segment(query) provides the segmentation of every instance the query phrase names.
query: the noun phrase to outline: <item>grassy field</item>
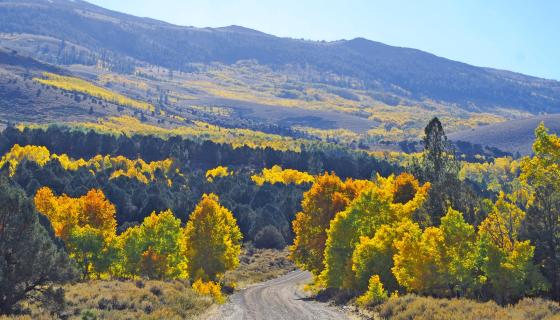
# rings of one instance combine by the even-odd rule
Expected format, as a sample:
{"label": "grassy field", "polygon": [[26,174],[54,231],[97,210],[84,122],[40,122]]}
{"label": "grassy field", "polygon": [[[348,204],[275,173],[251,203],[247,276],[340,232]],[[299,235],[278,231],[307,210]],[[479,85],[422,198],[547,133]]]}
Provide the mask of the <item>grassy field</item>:
{"label": "grassy field", "polygon": [[[0,320],[15,319],[25,320],[38,319],[38,320],[63,318],[68,319],[109,319],[113,320],[136,319],[146,320],[157,319],[196,319],[202,316],[214,303],[212,298],[208,296],[202,296],[193,291],[188,282],[183,280],[163,281],[147,280],[127,281],[111,280],[93,280],[64,286],[65,294],[65,302],[57,306],[50,307],[58,312],[58,316],[52,315],[46,310],[37,308],[34,304],[27,303],[23,306],[28,310],[25,315],[7,317],[0,316]],[[251,284],[275,278],[295,269],[293,263],[288,260],[288,250],[257,249],[249,245],[243,248],[239,267],[235,270],[227,272],[224,279],[225,284],[233,284],[238,290]]]}
{"label": "grassy field", "polygon": [[[213,304],[211,297],[201,296],[195,293],[185,281],[118,281],[94,280],[65,286],[65,303],[59,318],[78,319],[176,319],[195,318],[205,312],[207,308]],[[30,305],[30,315],[6,317],[0,319],[53,319],[57,318],[42,310],[35,309]]]}
{"label": "grassy field", "polygon": [[360,316],[367,319],[385,319],[404,320],[408,319],[431,320],[444,320],[453,319],[476,320],[483,319],[494,320],[523,320],[560,319],[560,305],[556,302],[539,299],[526,298],[514,305],[500,306],[493,302],[480,302],[464,299],[440,299],[409,295],[401,297],[393,297],[383,304],[373,308],[359,312]]}

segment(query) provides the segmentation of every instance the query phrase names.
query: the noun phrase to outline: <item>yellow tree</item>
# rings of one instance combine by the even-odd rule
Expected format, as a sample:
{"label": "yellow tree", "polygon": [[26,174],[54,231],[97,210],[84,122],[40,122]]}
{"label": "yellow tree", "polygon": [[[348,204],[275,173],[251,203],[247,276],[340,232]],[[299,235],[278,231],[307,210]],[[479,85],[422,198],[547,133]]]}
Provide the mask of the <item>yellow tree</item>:
{"label": "yellow tree", "polygon": [[334,174],[325,173],[324,175],[317,177],[315,182],[310,189],[304,195],[302,202],[302,211],[297,213],[293,224],[293,228],[295,235],[294,243],[291,249],[291,256],[294,262],[300,267],[309,271],[318,276],[324,268],[323,259],[325,244],[327,237],[326,230],[329,226],[331,220],[337,212],[344,210],[346,207],[369,182],[348,180],[344,182]]}
{"label": "yellow tree", "polygon": [[475,247],[474,228],[465,222],[461,213],[450,208],[447,213],[441,220],[441,227],[429,227],[422,232],[418,228],[404,235],[401,240],[394,243],[397,251],[394,257],[393,273],[399,284],[411,292],[441,296],[463,295],[475,289],[476,253]]}
{"label": "yellow tree", "polygon": [[195,280],[198,279],[215,281],[228,270],[235,268],[239,263],[238,257],[240,252],[242,235],[235,219],[231,211],[219,204],[219,200],[217,196],[213,194],[204,195],[190,216],[184,231],[184,240],[186,244],[186,255],[188,262],[188,273],[190,278]]}
{"label": "yellow tree", "polygon": [[531,200],[527,208],[527,213],[524,223],[524,236],[534,244],[534,258],[540,269],[551,285],[549,295],[556,300],[560,300],[560,189],[560,139],[557,135],[549,133],[542,123],[535,131],[536,138],[533,147],[534,156],[523,160],[521,166],[521,182],[530,190]]}
{"label": "yellow tree", "polygon": [[370,279],[373,275],[378,275],[386,290],[390,292],[396,291],[400,288],[392,272],[393,262],[393,257],[397,251],[396,242],[401,241],[406,234],[411,233],[415,234],[420,232],[420,226],[409,219],[404,219],[389,225],[382,225],[375,233],[374,238],[366,237],[361,237],[352,255],[352,271],[354,272],[356,280],[356,289],[362,293],[368,286]]}
{"label": "yellow tree", "polygon": [[110,262],[106,260],[114,255],[111,255],[113,242],[116,236],[116,208],[105,197],[102,191],[93,189],[80,198],[71,198],[64,194],[56,197],[50,188],[44,187],[37,191],[34,200],[37,210],[49,218],[57,236],[64,240],[68,246],[72,257],[76,259],[81,268],[85,279],[93,271],[98,273],[107,271]]}
{"label": "yellow tree", "polygon": [[404,174],[396,178],[392,176],[385,178],[378,176],[375,184],[371,184],[343,211],[339,212],[331,222],[330,227],[327,231],[327,239],[324,254],[325,268],[321,275],[321,279],[327,287],[341,287],[350,289],[355,287],[352,269],[352,254],[362,236],[372,237],[377,229],[385,224],[390,224],[411,217],[413,212],[422,204],[426,197],[429,188],[429,184],[419,187],[418,181],[408,174]]}
{"label": "yellow tree", "polygon": [[488,289],[496,300],[502,303],[512,301],[526,294],[544,290],[546,286],[537,268],[533,263],[534,248],[529,240],[519,241],[518,236],[521,228],[525,213],[514,204],[506,200],[505,195],[501,193],[488,217],[482,222],[479,228],[479,242],[481,266]]}

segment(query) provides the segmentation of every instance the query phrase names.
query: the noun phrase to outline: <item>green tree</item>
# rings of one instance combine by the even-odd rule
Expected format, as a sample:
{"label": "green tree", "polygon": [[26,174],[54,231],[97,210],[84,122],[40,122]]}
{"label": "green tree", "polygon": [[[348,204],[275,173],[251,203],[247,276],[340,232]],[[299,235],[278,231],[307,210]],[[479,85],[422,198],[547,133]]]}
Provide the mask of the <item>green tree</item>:
{"label": "green tree", "polygon": [[448,206],[455,208],[465,213],[467,221],[472,222],[476,221],[475,209],[478,204],[474,193],[469,185],[460,181],[459,176],[460,165],[456,158],[453,146],[448,140],[441,123],[436,116],[428,124],[425,129],[425,135],[423,139],[424,149],[422,156],[419,162],[415,161],[412,166],[411,171],[422,181],[431,183],[431,188],[427,199],[423,206],[423,210],[419,211],[417,219],[423,226],[439,225],[441,217],[446,214]]}
{"label": "green tree", "polygon": [[525,213],[514,204],[508,201],[502,192],[488,216],[479,227],[479,247],[481,266],[485,279],[487,289],[499,303],[511,302],[527,294],[531,294],[545,289],[546,285],[542,276],[533,262],[534,249],[529,240],[519,242],[519,235]]}
{"label": "green tree", "polygon": [[421,233],[420,226],[409,219],[404,219],[390,225],[382,225],[376,232],[373,238],[367,237],[361,237],[359,243],[353,253],[352,258],[352,269],[356,278],[356,288],[360,293],[367,289],[370,278],[374,275],[378,275],[380,279],[387,291],[392,292],[396,291],[400,289],[399,285],[392,272],[393,265],[393,258],[397,251],[395,244],[403,239],[406,234],[411,233]]}
{"label": "green tree", "polygon": [[154,211],[150,216],[146,217],[141,225],[129,228],[119,236],[117,242],[120,249],[121,257],[119,265],[115,270],[123,276],[143,276],[154,279],[164,279],[187,278],[187,260],[184,254],[183,232],[180,220],[169,210],[157,214]]}
{"label": "green tree", "polygon": [[184,231],[186,247],[186,256],[188,260],[188,273],[190,278],[196,280],[198,279],[215,281],[228,270],[235,268],[239,263],[239,257],[241,246],[242,235],[236,221],[231,211],[219,204],[219,200],[217,196],[213,194],[205,194],[191,215]]}
{"label": "green tree", "polygon": [[523,160],[521,166],[521,181],[529,190],[532,198],[528,205],[526,217],[523,223],[524,238],[529,239],[535,246],[534,258],[537,265],[539,265],[543,274],[551,285],[550,296],[556,300],[560,300],[560,139],[557,135],[549,134],[542,122],[535,131],[536,137],[533,147],[534,156]]}
{"label": "green tree", "polygon": [[10,183],[7,178],[0,175],[0,308],[0,315],[14,312],[17,307],[18,302],[31,296],[47,304],[51,304],[53,298],[59,298],[63,291],[54,289],[55,284],[75,279],[76,273],[66,253],[56,246],[46,230],[39,222],[38,214],[34,210],[32,202],[27,199],[24,194]]}

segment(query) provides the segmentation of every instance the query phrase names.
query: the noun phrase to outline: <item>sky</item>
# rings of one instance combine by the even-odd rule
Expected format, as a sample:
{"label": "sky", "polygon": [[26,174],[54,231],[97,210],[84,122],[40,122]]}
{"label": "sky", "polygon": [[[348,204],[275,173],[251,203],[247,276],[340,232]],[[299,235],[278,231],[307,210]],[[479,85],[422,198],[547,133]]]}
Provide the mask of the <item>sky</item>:
{"label": "sky", "polygon": [[384,0],[213,0],[89,0],[89,2],[114,10],[144,17],[148,17],[184,26],[215,27],[239,25],[279,36],[315,40],[336,40],[362,37],[392,45],[419,49],[447,58],[479,66],[498,68],[550,79],[560,80],[560,0],[458,0],[454,1],[434,0]]}

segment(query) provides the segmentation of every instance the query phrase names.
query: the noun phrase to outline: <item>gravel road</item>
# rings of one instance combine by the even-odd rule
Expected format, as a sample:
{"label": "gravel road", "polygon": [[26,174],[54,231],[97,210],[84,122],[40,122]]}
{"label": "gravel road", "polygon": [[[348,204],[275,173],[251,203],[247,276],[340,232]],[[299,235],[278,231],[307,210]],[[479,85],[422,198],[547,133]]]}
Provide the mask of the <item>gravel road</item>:
{"label": "gravel road", "polygon": [[349,319],[344,313],[323,303],[317,302],[306,298],[306,294],[302,290],[302,286],[311,280],[311,273],[300,271],[293,271],[281,277],[258,284],[249,287],[232,295],[229,302],[211,311],[208,320],[263,320],[265,319],[270,320],[283,319],[287,320],[306,319],[312,320]]}

